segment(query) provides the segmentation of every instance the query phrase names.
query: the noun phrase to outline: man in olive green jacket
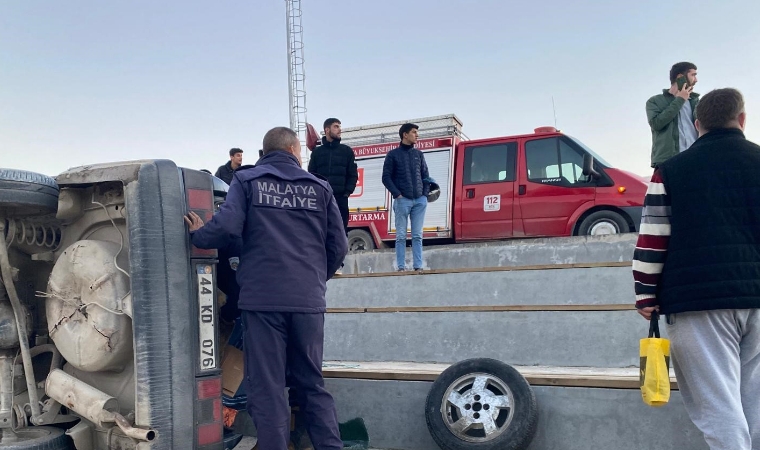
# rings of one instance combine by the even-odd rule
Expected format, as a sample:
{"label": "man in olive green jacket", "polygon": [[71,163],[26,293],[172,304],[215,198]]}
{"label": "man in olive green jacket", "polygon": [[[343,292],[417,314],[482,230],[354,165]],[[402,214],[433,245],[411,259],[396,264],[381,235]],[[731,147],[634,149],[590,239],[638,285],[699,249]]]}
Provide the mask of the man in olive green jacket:
{"label": "man in olive green jacket", "polygon": [[663,90],[663,93],[652,97],[647,101],[646,107],[647,117],[652,133],[652,140],[651,167],[655,168],[670,158],[687,149],[694,143],[698,136],[694,123],[699,94],[692,92],[697,80],[697,69],[694,64],[687,62],[681,62],[674,65],[670,71],[671,88]]}

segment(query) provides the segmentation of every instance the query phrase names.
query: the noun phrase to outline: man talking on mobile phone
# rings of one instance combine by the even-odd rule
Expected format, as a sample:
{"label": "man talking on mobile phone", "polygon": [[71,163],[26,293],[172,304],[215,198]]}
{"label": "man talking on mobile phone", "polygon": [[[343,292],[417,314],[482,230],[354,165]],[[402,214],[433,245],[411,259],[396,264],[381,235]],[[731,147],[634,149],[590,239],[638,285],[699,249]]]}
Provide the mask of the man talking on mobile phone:
{"label": "man talking on mobile phone", "polygon": [[699,94],[692,92],[697,81],[697,67],[691,62],[680,62],[673,65],[670,71],[670,79],[671,85],[669,89],[664,89],[662,93],[651,97],[646,104],[647,117],[652,133],[651,167],[655,169],[670,158],[687,149],[696,141],[698,134],[694,124],[696,108],[699,100]]}

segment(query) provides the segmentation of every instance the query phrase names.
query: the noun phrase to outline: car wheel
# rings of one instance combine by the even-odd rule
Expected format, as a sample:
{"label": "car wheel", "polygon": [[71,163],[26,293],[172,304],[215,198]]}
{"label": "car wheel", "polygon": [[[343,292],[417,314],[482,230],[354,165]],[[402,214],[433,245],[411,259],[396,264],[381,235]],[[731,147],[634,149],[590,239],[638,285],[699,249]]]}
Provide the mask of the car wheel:
{"label": "car wheel", "polygon": [[463,361],[451,366],[442,373],[434,383],[427,397],[425,414],[428,428],[435,442],[444,450],[523,450],[528,447],[535,433],[538,420],[537,403],[532,389],[523,376],[514,368],[500,361],[484,358],[478,358]]}
{"label": "car wheel", "polygon": [[627,221],[618,213],[611,211],[604,210],[594,212],[585,218],[581,223],[578,229],[578,235],[585,236],[613,235],[615,234],[626,233],[630,231]]}
{"label": "car wheel", "polygon": [[0,430],[0,447],[4,450],[67,450],[71,449],[70,440],[61,429],[50,427],[29,427],[19,429],[14,432],[9,429]]}
{"label": "car wheel", "polygon": [[57,210],[59,190],[58,186],[53,178],[32,172],[8,169],[0,169],[0,217],[26,217],[53,213]]}
{"label": "car wheel", "polygon": [[352,252],[354,251],[371,250],[375,248],[374,241],[370,233],[364,230],[359,229],[355,229],[348,232],[348,250]]}

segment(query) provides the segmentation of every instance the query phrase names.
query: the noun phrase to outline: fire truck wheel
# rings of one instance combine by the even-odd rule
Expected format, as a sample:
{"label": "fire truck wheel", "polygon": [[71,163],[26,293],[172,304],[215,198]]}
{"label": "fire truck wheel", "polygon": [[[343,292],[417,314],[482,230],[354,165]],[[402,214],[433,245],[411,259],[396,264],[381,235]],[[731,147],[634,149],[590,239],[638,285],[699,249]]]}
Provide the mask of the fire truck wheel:
{"label": "fire truck wheel", "polygon": [[374,241],[370,233],[364,230],[359,229],[355,229],[348,232],[348,250],[352,252],[355,251],[367,250],[371,250],[375,248]]}
{"label": "fire truck wheel", "polygon": [[532,388],[521,374],[514,368],[500,361],[486,358],[478,358],[462,361],[449,367],[435,381],[427,397],[425,415],[429,431],[440,448],[446,450],[524,450],[530,445],[536,430],[538,419],[537,403]]}
{"label": "fire truck wheel", "polygon": [[8,429],[0,430],[0,446],[4,450],[69,450],[71,446],[69,437],[64,434],[63,430],[51,427],[30,427],[17,430],[15,433]]}
{"label": "fire truck wheel", "polygon": [[615,212],[606,210],[594,212],[585,218],[581,223],[578,229],[578,235],[585,236],[611,235],[615,234],[626,233],[630,231],[627,221],[619,214]]}
{"label": "fire truck wheel", "polygon": [[59,189],[54,179],[50,177],[32,172],[8,169],[0,169],[0,217],[23,217],[53,213],[57,211]]}

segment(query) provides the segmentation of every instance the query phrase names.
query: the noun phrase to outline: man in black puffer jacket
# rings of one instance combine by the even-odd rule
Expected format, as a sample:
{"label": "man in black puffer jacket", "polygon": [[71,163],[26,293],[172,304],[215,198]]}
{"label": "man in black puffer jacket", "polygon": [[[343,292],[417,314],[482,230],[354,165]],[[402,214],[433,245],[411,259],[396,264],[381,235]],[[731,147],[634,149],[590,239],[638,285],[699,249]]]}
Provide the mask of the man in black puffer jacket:
{"label": "man in black puffer jacket", "polygon": [[382,178],[383,183],[393,197],[393,210],[395,217],[397,271],[405,271],[405,253],[408,218],[411,222],[413,265],[415,271],[423,270],[422,247],[423,225],[430,185],[425,180],[429,178],[428,168],[423,153],[414,147],[418,137],[418,125],[407,123],[400,127],[399,134],[401,141],[400,146],[387,154],[384,162]]}
{"label": "man in black puffer jacket", "polygon": [[322,140],[322,144],[313,150],[308,166],[309,172],[326,178],[331,186],[343,220],[344,228],[347,232],[349,215],[348,198],[354,192],[358,178],[358,172],[354,153],[351,147],[340,143],[341,139],[341,122],[335,118],[328,118],[324,123],[324,136]]}
{"label": "man in black puffer jacket", "polygon": [[215,174],[216,177],[221,179],[228,185],[230,185],[232,181],[234,173],[242,164],[243,151],[239,148],[232,148],[229,152],[230,160],[226,164],[219,167]]}
{"label": "man in black puffer jacket", "polygon": [[711,91],[701,100],[696,109],[696,128],[700,135],[691,147],[660,164],[654,173],[645,199],[641,226],[633,261],[637,311],[648,320],[658,320],[654,312],[665,313],[672,361],[685,408],[690,418],[703,435],[711,450],[760,449],[760,287],[760,180],[757,175],[760,164],[760,147],[746,139],[743,132],[746,121],[743,96],[736,89],[727,88]]}

